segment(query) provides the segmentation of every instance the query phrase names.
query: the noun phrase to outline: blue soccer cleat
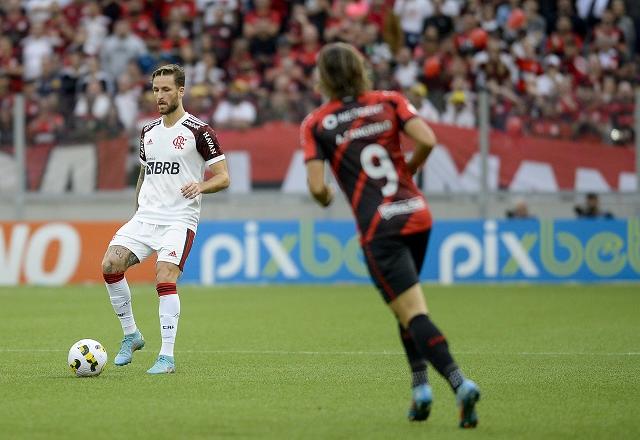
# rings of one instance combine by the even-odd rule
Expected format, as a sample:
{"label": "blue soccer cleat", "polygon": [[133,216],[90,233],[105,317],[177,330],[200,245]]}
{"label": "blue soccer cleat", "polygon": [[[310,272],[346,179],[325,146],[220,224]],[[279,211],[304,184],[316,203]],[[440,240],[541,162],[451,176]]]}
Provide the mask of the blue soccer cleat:
{"label": "blue soccer cleat", "polygon": [[424,421],[429,417],[431,409],[432,399],[432,390],[430,385],[426,384],[422,384],[413,388],[412,393],[412,403],[408,413],[408,419],[411,421]]}
{"label": "blue soccer cleat", "polygon": [[146,373],[153,374],[160,374],[175,373],[175,364],[173,356],[159,355],[155,363]]}
{"label": "blue soccer cleat", "polygon": [[456,399],[460,412],[460,422],[459,424],[460,428],[475,428],[478,423],[478,419],[475,407],[480,398],[480,391],[477,385],[472,381],[468,379],[465,379],[456,392]]}
{"label": "blue soccer cleat", "polygon": [[133,351],[139,350],[143,348],[145,344],[144,338],[139,330],[137,330],[133,333],[125,336],[122,341],[120,350],[114,359],[114,364],[117,366],[122,366],[128,364],[132,361]]}

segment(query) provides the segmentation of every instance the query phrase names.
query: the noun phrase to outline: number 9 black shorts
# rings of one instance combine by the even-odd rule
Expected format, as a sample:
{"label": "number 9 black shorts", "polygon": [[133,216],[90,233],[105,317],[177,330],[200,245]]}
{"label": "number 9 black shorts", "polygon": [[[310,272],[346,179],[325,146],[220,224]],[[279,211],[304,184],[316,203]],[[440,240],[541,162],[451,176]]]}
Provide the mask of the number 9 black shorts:
{"label": "number 9 black shorts", "polygon": [[426,253],[431,230],[421,232],[412,234],[377,238],[367,243],[362,247],[369,272],[374,283],[384,298],[385,302],[390,303],[402,293],[418,282]]}

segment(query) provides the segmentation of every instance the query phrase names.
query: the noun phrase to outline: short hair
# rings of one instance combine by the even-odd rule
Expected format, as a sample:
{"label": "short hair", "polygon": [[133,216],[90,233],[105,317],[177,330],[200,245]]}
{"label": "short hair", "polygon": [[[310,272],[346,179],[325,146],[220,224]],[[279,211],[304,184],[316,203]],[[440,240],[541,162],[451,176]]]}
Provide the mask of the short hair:
{"label": "short hair", "polygon": [[349,96],[357,97],[370,88],[370,83],[364,62],[364,58],[355,47],[345,43],[332,43],[323,47],[319,54],[318,61],[319,88],[322,93],[333,99],[340,99]]}
{"label": "short hair", "polygon": [[177,64],[168,64],[162,66],[158,68],[152,73],[151,78],[151,83],[158,76],[165,76],[173,75],[175,83],[179,88],[185,86],[185,72],[183,67]]}

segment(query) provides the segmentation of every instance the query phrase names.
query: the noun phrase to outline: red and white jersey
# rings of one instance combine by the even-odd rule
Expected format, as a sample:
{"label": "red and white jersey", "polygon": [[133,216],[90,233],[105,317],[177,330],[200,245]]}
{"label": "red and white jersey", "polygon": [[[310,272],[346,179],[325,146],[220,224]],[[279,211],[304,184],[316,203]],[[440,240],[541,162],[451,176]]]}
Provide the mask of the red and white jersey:
{"label": "red and white jersey", "polygon": [[154,120],[143,127],[140,137],[140,160],[145,169],[145,175],[138,199],[138,209],[134,218],[143,222],[162,225],[182,224],[196,231],[199,219],[202,194],[193,199],[185,198],[181,193],[181,187],[190,182],[199,182],[203,180],[205,168],[225,158],[214,131],[208,124],[187,113],[172,126],[165,128],[162,117]]}

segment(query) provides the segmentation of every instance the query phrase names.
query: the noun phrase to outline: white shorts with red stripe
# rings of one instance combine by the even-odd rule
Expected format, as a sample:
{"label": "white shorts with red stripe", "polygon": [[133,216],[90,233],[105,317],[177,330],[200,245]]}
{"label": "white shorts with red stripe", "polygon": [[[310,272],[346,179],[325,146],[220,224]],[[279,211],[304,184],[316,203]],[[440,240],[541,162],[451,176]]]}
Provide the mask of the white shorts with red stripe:
{"label": "white shorts with red stripe", "polygon": [[141,262],[153,253],[157,251],[157,260],[176,264],[182,270],[192,246],[195,235],[195,232],[183,225],[159,225],[142,222],[132,218],[118,230],[109,245],[114,246],[122,246],[130,250]]}

